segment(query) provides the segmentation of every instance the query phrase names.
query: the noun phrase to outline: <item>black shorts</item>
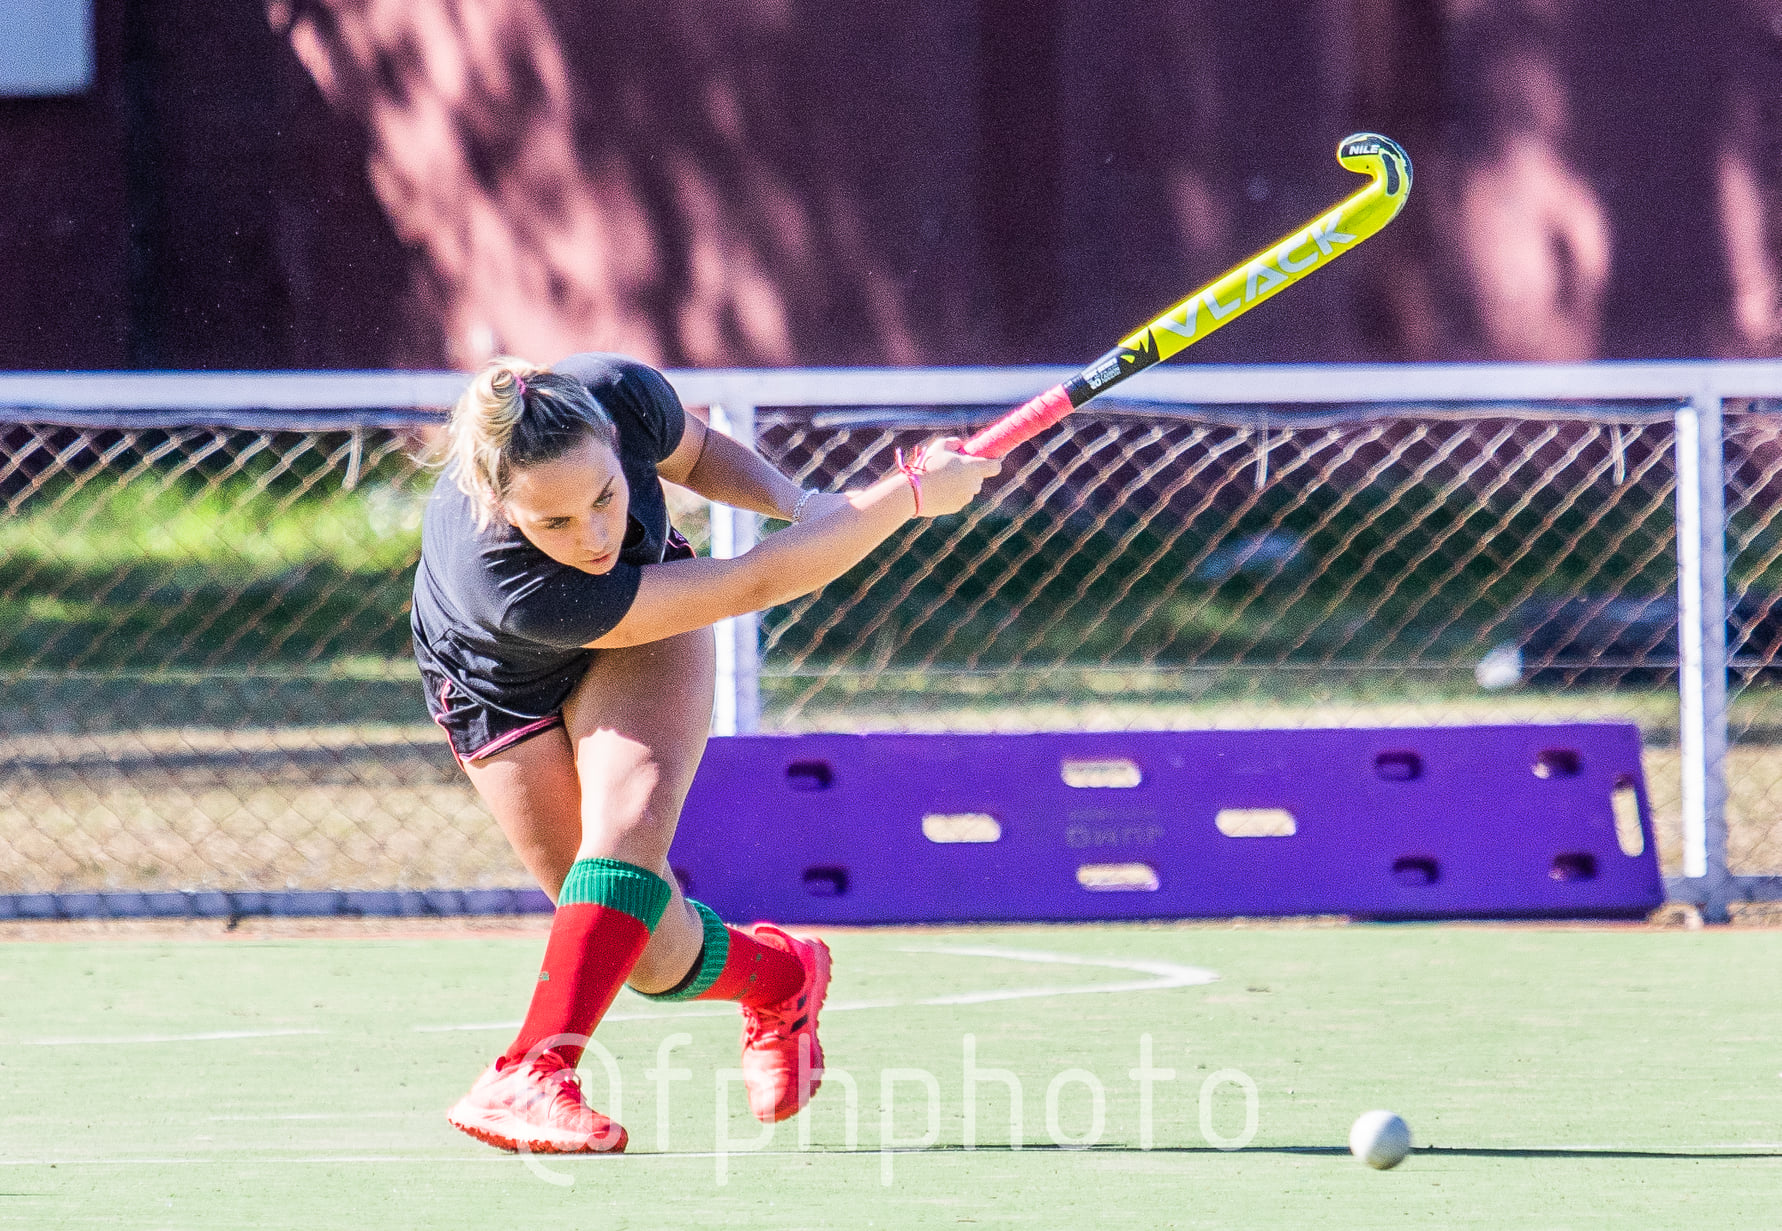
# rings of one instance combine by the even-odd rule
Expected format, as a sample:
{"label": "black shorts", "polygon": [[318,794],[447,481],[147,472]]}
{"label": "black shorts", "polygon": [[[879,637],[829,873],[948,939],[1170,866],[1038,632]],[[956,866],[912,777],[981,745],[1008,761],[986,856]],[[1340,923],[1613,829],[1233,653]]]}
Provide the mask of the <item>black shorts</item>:
{"label": "black shorts", "polygon": [[[441,673],[424,666],[420,668],[429,712],[446,734],[459,762],[479,760],[515,745],[533,736],[563,725],[562,713],[556,712],[540,717],[527,717],[490,706],[473,697]],[[664,560],[695,558],[695,552],[685,538],[670,526]]]}
{"label": "black shorts", "polygon": [[562,714],[558,712],[539,718],[528,718],[491,707],[472,697],[436,671],[421,668],[429,713],[446,734],[459,762],[478,760],[510,747],[532,736],[563,725]]}

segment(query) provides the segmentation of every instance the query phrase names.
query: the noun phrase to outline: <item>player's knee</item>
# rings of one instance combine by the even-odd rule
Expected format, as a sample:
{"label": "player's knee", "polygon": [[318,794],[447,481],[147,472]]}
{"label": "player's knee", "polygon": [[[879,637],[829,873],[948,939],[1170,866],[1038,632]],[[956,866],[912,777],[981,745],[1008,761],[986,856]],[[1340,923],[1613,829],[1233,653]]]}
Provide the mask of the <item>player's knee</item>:
{"label": "player's knee", "polygon": [[665,855],[672,836],[675,818],[662,809],[657,788],[661,772],[653,760],[646,758],[582,766],[582,855],[610,854],[651,865]]}
{"label": "player's knee", "polygon": [[616,813],[609,811],[597,816],[589,816],[584,823],[583,839],[579,857],[613,857],[645,867],[655,867],[665,859],[673,834],[673,819],[661,816],[652,808],[638,812]]}
{"label": "player's knee", "polygon": [[604,729],[578,740],[575,747],[576,772],[581,785],[585,813],[590,810],[587,805],[595,803],[618,812],[640,812],[661,781],[662,768],[649,746]]}

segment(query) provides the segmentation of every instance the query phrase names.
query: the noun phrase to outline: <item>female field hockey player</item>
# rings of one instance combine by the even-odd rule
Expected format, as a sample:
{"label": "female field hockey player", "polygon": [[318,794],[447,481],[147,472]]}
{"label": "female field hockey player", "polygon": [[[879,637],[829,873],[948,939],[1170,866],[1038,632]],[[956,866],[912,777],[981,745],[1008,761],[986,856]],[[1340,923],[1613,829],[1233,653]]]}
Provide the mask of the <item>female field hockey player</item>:
{"label": "female field hockey player", "polygon": [[[742,1064],[752,1112],[765,1122],[795,1115],[819,1085],[822,1056],[815,1032],[831,969],[827,947],[764,924],[747,931],[724,925],[707,906],[684,898],[668,866],[669,845],[707,738],[714,696],[714,622],[803,597],[845,573],[911,518],[955,513],[999,467],[938,441],[872,485],[838,495],[803,491],[755,453],[686,414],[670,385],[655,369],[614,355],[578,355],[547,370],[512,358],[491,361],[465,391],[450,416],[445,468],[427,505],[411,622],[428,704],[471,781],[527,868],[558,904],[542,967],[521,1032],[447,1114],[452,1125],[494,1146],[545,1152],[623,1151],[626,1131],[587,1105],[574,1070],[589,1036],[625,982],[649,998],[738,1001],[744,1021]],[[714,500],[790,522],[736,560],[698,558],[669,524],[661,479]]]}

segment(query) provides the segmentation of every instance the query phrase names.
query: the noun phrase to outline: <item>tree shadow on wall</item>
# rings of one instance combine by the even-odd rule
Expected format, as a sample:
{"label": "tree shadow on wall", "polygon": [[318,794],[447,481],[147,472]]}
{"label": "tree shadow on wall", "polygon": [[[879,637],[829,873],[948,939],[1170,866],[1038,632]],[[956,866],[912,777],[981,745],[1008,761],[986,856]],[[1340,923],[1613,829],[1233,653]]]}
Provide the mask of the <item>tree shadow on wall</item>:
{"label": "tree shadow on wall", "polygon": [[[972,54],[949,13],[822,10],[792,1],[751,6],[553,5],[531,0],[309,0],[272,15],[331,105],[366,126],[372,183],[393,225],[425,271],[456,362],[471,363],[502,349],[546,360],[580,349],[612,348],[666,364],[905,363],[946,357],[966,323],[970,279],[967,151],[946,136],[969,116],[968,72],[951,72],[944,60]],[[927,61],[933,73],[909,74],[903,51]]]}
{"label": "tree shadow on wall", "polygon": [[1656,6],[1592,0],[1558,8],[1525,1],[1481,8],[1455,19],[1448,35],[1453,63],[1451,145],[1459,161],[1453,249],[1459,253],[1481,357],[1519,359],[1666,358],[1774,353],[1782,337],[1777,230],[1782,204],[1773,122],[1782,114],[1772,85],[1782,46],[1782,25],[1743,0],[1706,0],[1690,6]]}

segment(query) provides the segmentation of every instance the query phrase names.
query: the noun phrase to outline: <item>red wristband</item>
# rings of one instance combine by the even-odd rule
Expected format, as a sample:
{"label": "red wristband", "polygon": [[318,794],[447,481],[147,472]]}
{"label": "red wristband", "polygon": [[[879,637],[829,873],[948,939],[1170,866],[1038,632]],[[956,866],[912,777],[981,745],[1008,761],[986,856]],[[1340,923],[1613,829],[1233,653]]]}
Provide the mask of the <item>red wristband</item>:
{"label": "red wristband", "polygon": [[921,516],[921,477],[925,472],[925,454],[921,448],[915,450],[914,461],[906,461],[902,451],[900,447],[893,452],[897,468],[909,481],[913,493],[916,516]]}

